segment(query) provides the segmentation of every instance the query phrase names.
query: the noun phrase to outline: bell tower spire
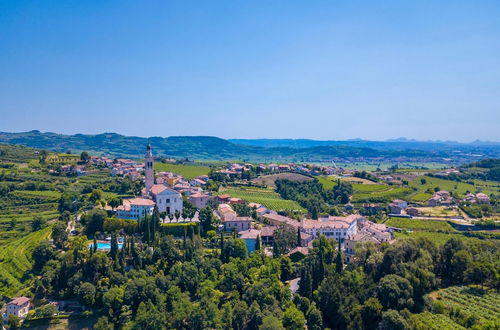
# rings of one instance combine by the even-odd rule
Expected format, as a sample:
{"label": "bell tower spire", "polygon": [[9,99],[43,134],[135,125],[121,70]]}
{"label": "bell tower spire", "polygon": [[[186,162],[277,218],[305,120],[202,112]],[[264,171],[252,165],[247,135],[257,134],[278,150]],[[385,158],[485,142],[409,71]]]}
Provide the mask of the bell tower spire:
{"label": "bell tower spire", "polygon": [[154,167],[153,169],[154,160],[150,144],[148,144],[147,147],[145,157],[144,172],[145,170],[145,183],[146,191],[148,194],[150,190],[154,183]]}

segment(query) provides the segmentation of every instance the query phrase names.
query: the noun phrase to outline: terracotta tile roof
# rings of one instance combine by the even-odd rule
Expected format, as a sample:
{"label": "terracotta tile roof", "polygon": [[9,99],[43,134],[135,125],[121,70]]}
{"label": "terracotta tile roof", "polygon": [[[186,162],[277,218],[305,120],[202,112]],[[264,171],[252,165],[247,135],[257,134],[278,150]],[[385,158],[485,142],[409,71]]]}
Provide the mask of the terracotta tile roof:
{"label": "terracotta tile roof", "polygon": [[30,301],[30,299],[24,296],[20,296],[22,297],[18,297],[8,303],[9,304],[20,306],[25,304],[26,303]]}
{"label": "terracotta tile roof", "polygon": [[155,204],[155,202],[149,199],[143,198],[138,197],[138,198],[129,199],[128,202],[130,205],[149,206],[154,206]]}
{"label": "terracotta tile roof", "polygon": [[241,231],[238,234],[239,238],[246,239],[257,239],[257,237],[261,235],[261,231],[256,229],[247,229],[249,230]]}
{"label": "terracotta tile roof", "polygon": [[154,194],[158,194],[162,192],[168,188],[165,185],[161,184],[156,184],[151,187],[150,192]]}

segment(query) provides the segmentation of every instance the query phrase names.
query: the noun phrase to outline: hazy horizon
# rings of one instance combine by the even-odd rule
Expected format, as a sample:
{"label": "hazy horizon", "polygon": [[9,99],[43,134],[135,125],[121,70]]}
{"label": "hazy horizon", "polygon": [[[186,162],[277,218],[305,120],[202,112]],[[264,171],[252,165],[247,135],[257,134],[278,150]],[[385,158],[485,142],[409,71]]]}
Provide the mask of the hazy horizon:
{"label": "hazy horizon", "polygon": [[303,138],[319,140],[344,140],[357,138],[380,141],[402,137],[419,140],[481,141],[500,141],[500,2],[488,1],[463,2],[451,1],[423,3],[393,1],[379,2],[306,2],[302,1],[198,2],[161,1],[43,2],[30,0],[2,3],[0,8],[0,131],[14,132],[36,130],[68,134],[112,132],[136,136],[217,136],[223,138]]}
{"label": "hazy horizon", "polygon": [[480,140],[478,139],[470,141],[446,140],[422,140],[405,137],[398,137],[381,140],[382,139],[365,139],[357,137],[342,139],[319,139],[303,137],[294,138],[286,137],[269,138],[269,137],[248,138],[232,137],[224,137],[213,135],[164,135],[166,136],[158,135],[152,135],[148,136],[123,134],[119,132],[110,131],[95,133],[84,133],[80,132],[74,133],[65,133],[50,131],[43,131],[36,129],[31,130],[14,132],[14,131],[0,131],[0,133],[28,133],[32,131],[39,131],[42,133],[50,133],[62,135],[74,135],[78,134],[89,135],[112,134],[118,134],[124,136],[144,138],[151,138],[155,137],[166,138],[174,136],[191,137],[214,137],[229,140],[300,140],[323,141],[354,141],[358,140],[376,142],[402,141],[415,142],[437,142],[448,143],[446,142],[467,143],[481,142],[490,143],[500,143],[500,141],[488,140]]}

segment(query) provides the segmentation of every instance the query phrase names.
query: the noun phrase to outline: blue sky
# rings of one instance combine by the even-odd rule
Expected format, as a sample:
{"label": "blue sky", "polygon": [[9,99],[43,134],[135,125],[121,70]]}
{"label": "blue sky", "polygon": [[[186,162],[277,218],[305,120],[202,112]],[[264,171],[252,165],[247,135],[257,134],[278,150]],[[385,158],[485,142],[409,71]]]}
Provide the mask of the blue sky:
{"label": "blue sky", "polygon": [[500,1],[229,1],[110,1],[23,1],[0,1],[0,131],[23,131],[35,129],[63,133],[91,133],[112,132],[141,136],[210,135],[226,138],[294,138],[339,139],[361,138],[379,140],[404,136],[424,140],[434,139],[468,141],[477,139],[500,141]]}

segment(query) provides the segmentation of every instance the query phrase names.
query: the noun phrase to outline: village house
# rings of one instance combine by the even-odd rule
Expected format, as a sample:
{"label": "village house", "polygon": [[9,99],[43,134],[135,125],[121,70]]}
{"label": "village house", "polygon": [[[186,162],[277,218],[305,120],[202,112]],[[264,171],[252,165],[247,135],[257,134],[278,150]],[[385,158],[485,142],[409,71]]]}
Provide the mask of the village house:
{"label": "village house", "polygon": [[232,231],[236,230],[238,232],[247,230],[251,228],[252,217],[227,217],[223,219],[224,226],[224,230],[227,231]]}
{"label": "village house", "polygon": [[116,213],[117,217],[122,219],[137,220],[144,218],[145,215],[152,215],[155,204],[153,200],[146,198],[140,197],[129,199],[124,199],[122,204],[116,208]]}
{"label": "village house", "polygon": [[218,196],[217,195],[217,199],[219,203],[227,203],[231,197],[230,195],[226,194],[222,194]]}
{"label": "village house", "polygon": [[406,211],[407,214],[413,217],[418,216],[420,212],[419,211],[417,208],[409,207],[411,208],[407,208]]}
{"label": "village house", "polygon": [[432,207],[439,206],[449,206],[453,204],[453,198],[451,197],[449,192],[445,191],[437,191],[427,202],[428,206]]}
{"label": "village house", "polygon": [[261,228],[261,236],[262,244],[265,245],[272,245],[274,242],[274,231],[279,227],[275,226],[265,226]]}
{"label": "village house", "polygon": [[477,193],[475,196],[478,203],[487,204],[491,203],[490,202],[490,200],[489,196],[483,193]]}
{"label": "village house", "polygon": [[196,208],[201,209],[207,207],[207,205],[210,200],[210,196],[206,194],[200,193],[196,193],[189,196],[188,199]]}
{"label": "village house", "polygon": [[217,210],[218,213],[220,217],[223,221],[235,218],[237,216],[236,212],[232,209],[230,205],[226,204],[219,204]]}
{"label": "village house", "polygon": [[29,311],[30,307],[30,300],[28,297],[23,296],[19,297],[18,297],[7,303],[6,308],[5,314],[4,315],[4,319],[8,319],[9,315],[14,315],[20,318],[25,318],[27,315]]}

